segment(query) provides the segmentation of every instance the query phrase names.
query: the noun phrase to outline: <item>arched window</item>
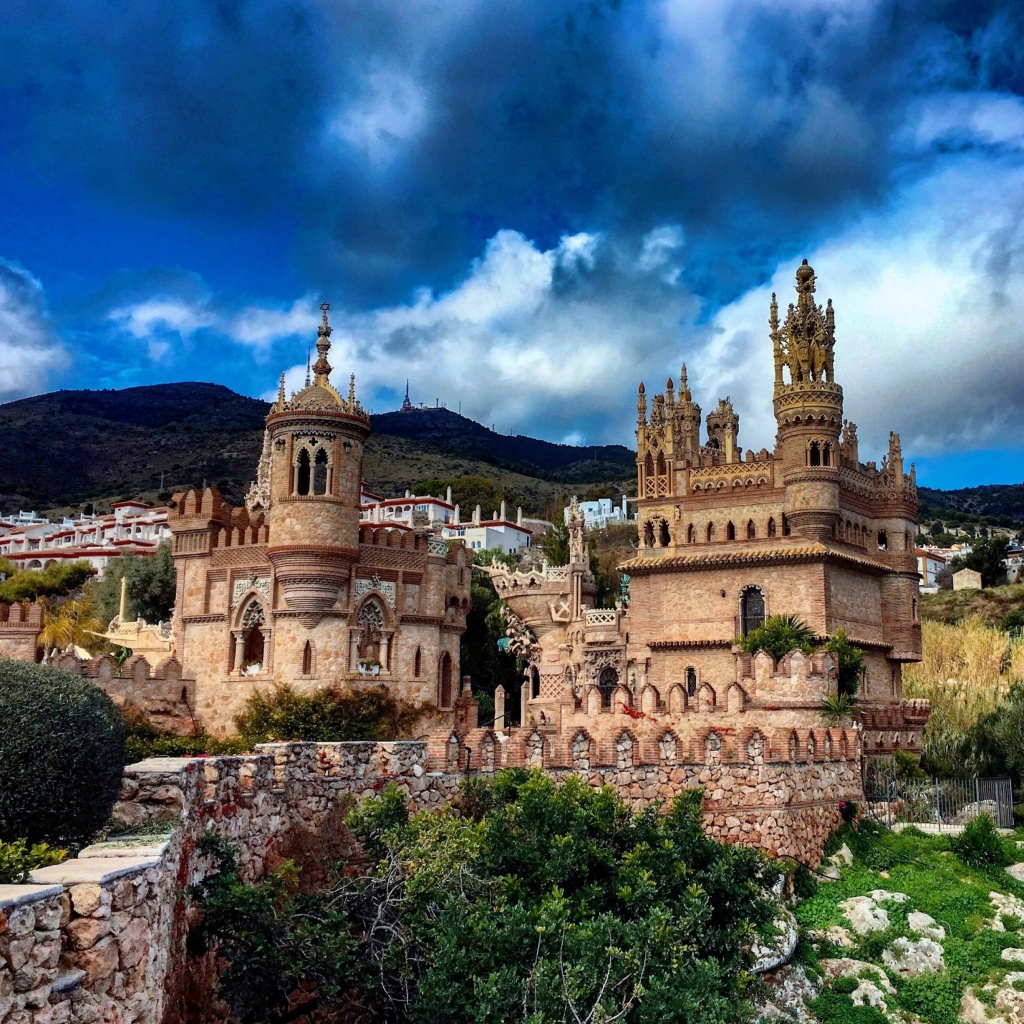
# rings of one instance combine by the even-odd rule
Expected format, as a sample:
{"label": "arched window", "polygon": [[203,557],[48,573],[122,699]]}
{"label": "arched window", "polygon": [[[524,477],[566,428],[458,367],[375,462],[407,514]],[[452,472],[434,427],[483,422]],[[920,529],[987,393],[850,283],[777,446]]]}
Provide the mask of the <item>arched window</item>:
{"label": "arched window", "polygon": [[655,490],[654,459],[649,451],[644,459],[644,494],[650,496],[654,496]]}
{"label": "arched window", "polygon": [[313,649],[312,642],[307,640],[304,645],[302,661],[302,676],[308,676],[312,675],[313,657]]}
{"label": "arched window", "polygon": [[823,447],[822,452],[822,465],[827,467],[832,465],[832,446],[830,442],[826,442]]}
{"label": "arched window", "polygon": [[687,696],[691,698],[695,696],[697,688],[697,674],[696,670],[692,665],[686,668],[685,678],[686,676],[686,688]]}
{"label": "arched window", "polygon": [[450,707],[452,700],[452,663],[451,658],[448,652],[444,652],[441,657],[439,665],[439,701],[440,707],[445,708]]}
{"label": "arched window", "polygon": [[311,472],[309,451],[305,448],[302,448],[299,453],[296,468],[296,485],[295,492],[299,495],[308,495],[310,492],[310,480]]}
{"label": "arched window", "polygon": [[694,525],[690,524],[687,530],[687,542],[690,544],[696,543],[696,533]]}
{"label": "arched window", "polygon": [[313,479],[313,493],[319,495],[327,494],[328,488],[328,454],[324,448],[319,448],[316,453],[314,460]]}
{"label": "arched window", "polygon": [[613,667],[606,667],[600,674],[598,682],[601,699],[601,707],[607,709],[611,708],[613,695],[618,684],[618,672]]}
{"label": "arched window", "polygon": [[255,665],[263,666],[265,658],[265,640],[263,630],[266,626],[266,619],[263,607],[254,596],[247,605],[242,618],[242,624],[244,640],[242,651],[242,664],[235,667],[240,669],[244,666]]}
{"label": "arched window", "polygon": [[644,523],[643,532],[643,542],[645,547],[654,547],[654,527],[652,522],[649,520]]}
{"label": "arched window", "polygon": [[532,699],[540,696],[540,678],[538,669],[534,666],[531,666],[530,671],[530,691]]}
{"label": "arched window", "polygon": [[877,535],[877,545],[880,550],[887,550],[887,546],[888,542],[887,537],[887,532],[884,530],[880,530]]}
{"label": "arched window", "polygon": [[668,547],[670,544],[670,536],[668,524],[665,520],[661,520],[659,526],[659,541],[661,547]]}
{"label": "arched window", "polygon": [[714,539],[714,527],[713,523],[708,523],[706,530],[706,539],[710,544]]}
{"label": "arched window", "polygon": [[734,524],[730,521],[727,525],[727,540],[731,541],[736,539],[736,532]]}
{"label": "arched window", "polygon": [[791,533],[790,525],[787,517],[783,513],[782,520],[782,526],[783,536],[789,536]]}
{"label": "arched window", "polygon": [[749,520],[747,526],[747,539],[756,539],[756,528],[753,520]]}
{"label": "arched window", "polygon": [[812,441],[809,446],[809,465],[813,467],[817,467],[821,465],[821,454],[819,442],[815,441]]}
{"label": "arched window", "polygon": [[417,646],[414,657],[414,677],[417,678],[421,677],[422,661],[421,648]]}
{"label": "arched window", "polygon": [[773,517],[770,517],[767,524],[767,536],[771,538],[776,537],[776,523]]}
{"label": "arched window", "polygon": [[748,587],[742,593],[741,604],[742,632],[744,636],[753,630],[761,627],[765,620],[765,605],[763,593],[759,587]]}

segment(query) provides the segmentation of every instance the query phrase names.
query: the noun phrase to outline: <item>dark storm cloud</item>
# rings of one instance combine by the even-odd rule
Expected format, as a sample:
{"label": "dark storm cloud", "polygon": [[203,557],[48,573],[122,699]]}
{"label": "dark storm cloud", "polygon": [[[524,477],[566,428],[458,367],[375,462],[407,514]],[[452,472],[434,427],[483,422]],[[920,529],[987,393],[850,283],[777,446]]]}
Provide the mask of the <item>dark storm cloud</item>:
{"label": "dark storm cloud", "polygon": [[565,232],[594,229],[634,242],[660,223],[684,224],[689,246],[684,278],[712,303],[729,300],[769,274],[779,259],[837,229],[847,214],[883,197],[895,168],[906,167],[898,136],[909,105],[922,96],[952,88],[1020,89],[1022,28],[1019,4],[778,3],[531,2],[234,0],[134,4],[79,0],[73,5],[33,0],[8,7],[0,48],[0,143],[54,180],[70,175],[114,203],[223,224],[283,213],[298,225],[297,257],[315,287],[342,287],[355,305],[394,301],[415,284],[450,285],[499,228],[514,228],[548,248]]}

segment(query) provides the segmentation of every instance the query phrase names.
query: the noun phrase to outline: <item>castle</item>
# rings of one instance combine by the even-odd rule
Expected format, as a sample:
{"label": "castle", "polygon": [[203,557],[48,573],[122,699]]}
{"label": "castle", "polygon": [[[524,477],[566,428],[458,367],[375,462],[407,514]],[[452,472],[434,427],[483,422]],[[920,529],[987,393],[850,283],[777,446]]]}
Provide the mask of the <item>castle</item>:
{"label": "castle", "polygon": [[928,705],[901,699],[902,664],[920,660],[921,640],[915,548],[917,498],[914,469],[906,473],[898,435],[892,434],[883,464],[860,463],[856,426],[843,418],[843,391],[834,378],[835,321],[832,306],[815,304],[815,273],[806,260],[796,273],[796,300],[781,323],[776,298],[772,296],[769,323],[775,365],[774,408],[778,429],[774,450],[740,451],[738,416],[726,398],[706,418],[706,440],[701,437],[701,407],[693,400],[683,368],[678,395],[671,380],[649,403],[642,383],[637,403],[638,552],[620,568],[629,575],[628,606],[595,610],[583,520],[577,506],[570,518],[569,565],[490,570],[497,591],[510,607],[510,636],[529,664],[522,702],[523,719],[588,748],[618,730],[624,714],[652,756],[660,744],[704,761],[714,750],[750,747],[788,757],[815,756],[820,737],[820,699],[836,692],[836,669],[820,654],[809,660],[796,652],[775,668],[739,651],[734,641],[776,614],[795,615],[823,639],[842,629],[865,654],[857,714],[865,756],[920,750]]}
{"label": "castle", "polygon": [[[834,376],[835,323],[832,306],[815,303],[815,275],[805,261],[796,273],[796,299],[781,322],[774,295],[768,320],[775,361],[774,408],[778,429],[773,450],[740,451],[738,415],[725,399],[706,417],[706,436],[685,376],[649,401],[641,383],[637,417],[638,533],[636,555],[621,567],[629,576],[628,599],[597,609],[583,514],[574,500],[568,518],[568,563],[550,566],[531,548],[513,571],[495,560],[487,571],[506,608],[510,646],[526,662],[517,726],[510,727],[503,689],[495,693],[495,722],[478,723],[476,700],[459,687],[459,638],[466,628],[472,564],[464,544],[444,542],[441,521],[401,530],[359,521],[362,451],[371,426],[350,382],[347,399],[332,387],[326,303],[311,382],[287,399],[283,379],[269,414],[258,472],[244,507],[231,508],[212,489],[175,495],[169,515],[177,574],[176,608],[170,632],[175,654],[153,669],[137,655],[116,675],[112,658],[58,660],[120,697],[142,696],[165,722],[195,717],[207,731],[227,733],[249,694],[283,681],[306,691],[331,684],[385,683],[401,698],[438,705],[424,749],[425,765],[448,775],[519,765],[581,775],[595,785],[612,785],[636,806],[701,785],[709,833],[815,862],[846,801],[861,799],[865,760],[896,751],[919,752],[929,703],[902,699],[902,664],[920,659],[915,470],[906,471],[896,434],[881,465],[860,462],[855,425],[843,419],[843,391]],[[866,654],[855,712],[823,718],[822,699],[837,694],[837,666],[831,652],[748,655],[734,641],[777,613],[799,617],[823,640],[841,629]],[[0,619],[0,653],[24,657],[26,637],[38,631],[38,616],[15,610]]]}
{"label": "castle", "polygon": [[305,691],[332,684],[383,683],[411,702],[427,701],[449,712],[459,696],[459,642],[469,609],[470,559],[462,546],[449,548],[436,526],[398,532],[359,522],[363,448],[370,431],[369,417],[356,398],[353,376],[345,398],[330,384],[330,327],[324,303],[312,380],[288,399],[282,376],[277,399],[270,409],[257,475],[243,507],[230,508],[213,488],[174,495],[169,518],[177,577],[173,639],[185,676],[195,681],[195,712],[207,729],[225,733],[251,693],[281,681]]}

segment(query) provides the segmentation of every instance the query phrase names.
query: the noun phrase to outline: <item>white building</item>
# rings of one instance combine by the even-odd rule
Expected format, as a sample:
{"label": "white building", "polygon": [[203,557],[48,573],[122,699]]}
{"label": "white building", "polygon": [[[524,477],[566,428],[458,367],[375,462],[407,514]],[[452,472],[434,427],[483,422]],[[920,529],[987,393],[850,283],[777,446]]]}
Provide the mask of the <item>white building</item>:
{"label": "white building", "polygon": [[[626,523],[630,521],[627,496],[623,496],[620,505],[615,506],[610,498],[603,498],[592,501],[579,502],[579,506],[583,514],[587,529],[602,529],[611,524]],[[563,513],[566,524],[569,520],[569,510],[567,506]]]}
{"label": "white building", "polygon": [[921,548],[915,548],[915,554],[917,559],[920,578],[920,586],[922,590],[937,590],[936,574],[946,567],[947,562],[945,557],[941,554]]}
{"label": "white building", "polygon": [[141,501],[126,501],[113,504],[111,513],[101,515],[81,515],[77,518],[64,518],[59,522],[52,522],[28,512],[0,519],[0,558],[6,558],[17,568],[37,570],[56,564],[69,564],[76,561],[88,561],[96,574],[102,574],[110,561],[123,553],[153,555],[161,542],[170,540],[170,531],[167,525],[168,508],[152,507]]}
{"label": "white building", "polygon": [[412,495],[408,490],[403,498],[385,499],[371,493],[363,488],[360,519],[363,524],[391,529],[410,530],[417,525],[443,524],[441,535],[446,540],[462,539],[470,550],[499,550],[505,553],[512,553],[532,545],[534,520],[524,520],[522,509],[518,509],[515,522],[509,520],[505,503],[487,519],[483,519],[481,507],[477,506],[468,520],[463,520],[460,507],[452,502],[452,491],[449,487],[445,499],[427,495]]}

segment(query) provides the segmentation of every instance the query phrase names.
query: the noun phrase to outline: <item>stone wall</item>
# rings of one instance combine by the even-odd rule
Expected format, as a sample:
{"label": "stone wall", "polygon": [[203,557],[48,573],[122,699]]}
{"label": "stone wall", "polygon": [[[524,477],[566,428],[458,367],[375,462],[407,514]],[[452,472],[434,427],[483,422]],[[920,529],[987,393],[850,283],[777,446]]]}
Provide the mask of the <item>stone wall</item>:
{"label": "stone wall", "polygon": [[[0,887],[0,1024],[164,1024],[195,1016],[196,999],[210,999],[212,980],[194,960],[184,969],[185,939],[194,913],[183,895],[210,867],[196,847],[207,829],[236,843],[243,877],[255,882],[281,859],[326,846],[331,840],[332,813],[342,798],[373,796],[391,781],[401,788],[413,810],[435,808],[453,799],[465,774],[429,770],[430,754],[424,742],[387,743],[287,743],[262,745],[257,754],[237,757],[154,759],[127,767],[114,817],[127,825],[166,820],[166,836],[114,839],[84,849],[77,859],[33,872],[31,885]],[[558,779],[576,773],[593,786],[612,785],[635,809],[698,784],[706,789],[705,822],[710,834],[724,841],[748,843],[772,853],[817,863],[826,834],[840,822],[839,802],[860,796],[858,761],[854,759],[766,763],[756,758],[742,764],[608,765],[548,769]]]}
{"label": "stone wall", "polygon": [[4,658],[34,662],[37,656],[38,636],[43,627],[43,607],[38,604],[15,603],[17,604],[0,604],[0,658]]}

